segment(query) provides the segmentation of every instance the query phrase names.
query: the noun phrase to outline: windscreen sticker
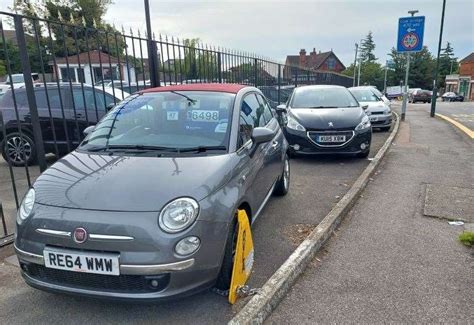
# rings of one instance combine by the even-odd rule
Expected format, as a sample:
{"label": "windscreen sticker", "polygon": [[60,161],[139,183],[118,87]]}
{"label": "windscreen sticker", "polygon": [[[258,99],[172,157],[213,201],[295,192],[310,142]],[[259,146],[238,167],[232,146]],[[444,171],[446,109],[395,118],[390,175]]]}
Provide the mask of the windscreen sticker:
{"label": "windscreen sticker", "polygon": [[252,112],[252,108],[244,101],[242,104],[242,111],[246,114],[244,115],[249,116]]}
{"label": "windscreen sticker", "polygon": [[167,111],[167,120],[170,121],[177,121],[179,118],[179,112],[177,111]]}
{"label": "windscreen sticker", "polygon": [[228,123],[227,119],[223,120],[220,120],[218,124],[216,126],[214,130],[215,133],[226,133],[228,125]]}

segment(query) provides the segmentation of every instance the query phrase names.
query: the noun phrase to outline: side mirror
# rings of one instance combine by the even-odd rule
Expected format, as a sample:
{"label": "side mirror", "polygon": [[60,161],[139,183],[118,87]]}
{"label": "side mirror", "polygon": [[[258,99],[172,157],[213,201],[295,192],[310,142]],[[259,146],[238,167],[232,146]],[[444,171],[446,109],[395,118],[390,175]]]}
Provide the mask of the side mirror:
{"label": "side mirror", "polygon": [[368,105],[363,105],[362,108],[364,111],[368,109]]}
{"label": "side mirror", "polygon": [[277,113],[287,112],[287,109],[285,104],[281,104],[279,105],[275,108],[275,109]]}
{"label": "side mirror", "polygon": [[270,141],[274,138],[275,134],[276,133],[272,130],[268,128],[264,127],[257,127],[253,129],[251,137],[253,141],[255,146],[260,145],[258,144],[265,143]]}
{"label": "side mirror", "polygon": [[83,130],[83,132],[84,136],[88,136],[95,128],[95,125],[92,125],[88,127]]}
{"label": "side mirror", "polygon": [[106,106],[106,110],[107,112],[114,108],[115,104],[113,103],[111,103]]}

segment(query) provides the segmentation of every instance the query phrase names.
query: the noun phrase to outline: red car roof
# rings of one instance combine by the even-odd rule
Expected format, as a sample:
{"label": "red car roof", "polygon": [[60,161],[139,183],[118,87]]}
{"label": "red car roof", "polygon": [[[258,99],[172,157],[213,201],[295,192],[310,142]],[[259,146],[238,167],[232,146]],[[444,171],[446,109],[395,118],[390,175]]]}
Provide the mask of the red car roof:
{"label": "red car roof", "polygon": [[193,84],[186,84],[167,86],[146,89],[139,92],[141,93],[160,92],[171,91],[206,91],[219,92],[236,93],[248,86],[244,85],[225,83],[197,83]]}

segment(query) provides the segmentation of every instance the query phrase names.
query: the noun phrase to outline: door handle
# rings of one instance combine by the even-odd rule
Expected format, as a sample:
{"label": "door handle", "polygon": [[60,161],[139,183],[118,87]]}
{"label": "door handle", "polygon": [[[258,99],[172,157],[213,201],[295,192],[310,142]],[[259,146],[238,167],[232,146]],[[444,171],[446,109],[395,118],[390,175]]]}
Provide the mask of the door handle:
{"label": "door handle", "polygon": [[272,142],[272,147],[275,148],[278,146],[279,142],[275,140],[275,141]]}

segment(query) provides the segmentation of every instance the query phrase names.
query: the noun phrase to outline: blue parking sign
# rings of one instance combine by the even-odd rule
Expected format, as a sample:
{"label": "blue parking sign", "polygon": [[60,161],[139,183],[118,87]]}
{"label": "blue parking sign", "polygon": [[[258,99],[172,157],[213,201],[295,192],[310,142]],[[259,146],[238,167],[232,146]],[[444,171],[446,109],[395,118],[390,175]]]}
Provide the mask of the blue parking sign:
{"label": "blue parking sign", "polygon": [[399,18],[398,34],[397,51],[400,52],[417,52],[422,50],[423,44],[423,40],[425,17],[423,16],[415,16],[411,17],[405,17]]}

